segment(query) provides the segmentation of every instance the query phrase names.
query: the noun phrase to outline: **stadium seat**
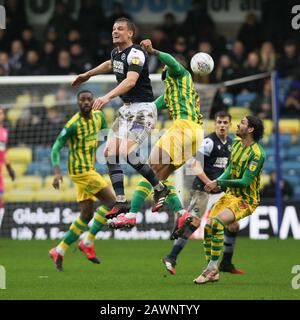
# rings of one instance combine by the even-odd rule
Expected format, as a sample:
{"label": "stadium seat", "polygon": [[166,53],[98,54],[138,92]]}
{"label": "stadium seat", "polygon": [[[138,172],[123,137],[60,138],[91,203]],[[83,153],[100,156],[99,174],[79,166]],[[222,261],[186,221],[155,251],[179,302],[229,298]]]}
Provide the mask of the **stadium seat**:
{"label": "stadium seat", "polygon": [[135,188],[136,188],[138,184],[142,179],[143,177],[141,175],[135,174],[137,175],[132,175],[130,178],[130,184],[129,182],[130,187]]}
{"label": "stadium seat", "polygon": [[214,121],[215,120],[204,120],[203,122],[203,126],[205,134],[206,135],[210,134],[211,133],[215,130]]}
{"label": "stadium seat", "polygon": [[288,148],[286,152],[287,156],[288,159],[291,160],[298,160],[299,162],[300,158],[300,146],[293,146],[289,148]]}
{"label": "stadium seat", "polygon": [[270,172],[275,170],[276,166],[275,168],[275,162],[273,161],[265,161],[263,168],[263,171],[267,173],[271,173]]}
{"label": "stadium seat", "polygon": [[282,163],[282,171],[283,169],[286,173],[286,171],[291,172],[296,171],[294,172],[300,173],[300,162],[295,160],[296,161],[286,161]]}
{"label": "stadium seat", "polygon": [[[70,188],[71,180],[68,176],[63,176],[63,183],[61,183],[60,188],[60,190],[65,191],[63,190],[68,190]],[[44,181],[44,188],[50,189],[54,187],[52,185],[54,177],[55,176],[47,176]]]}
{"label": "stadium seat", "polygon": [[10,178],[6,177],[4,179],[4,191],[7,192],[12,191],[10,190],[14,189],[14,180],[13,182]]}
{"label": "stadium seat", "polygon": [[231,93],[225,92],[220,94],[221,96],[221,98],[224,104],[229,105],[233,105],[234,103],[234,97]]}
{"label": "stadium seat", "polygon": [[[40,162],[34,161],[29,164],[29,165],[26,172],[28,176],[29,175],[38,175],[42,177],[48,176],[52,174],[52,167],[49,160],[48,162],[44,161]],[[61,170],[63,175],[68,173],[64,170],[64,166],[61,165]]]}
{"label": "stadium seat", "polygon": [[232,119],[240,120],[251,113],[249,109],[244,107],[231,107],[230,109],[229,107],[229,112],[232,117]]}
{"label": "stadium seat", "polygon": [[[279,139],[280,147],[288,147],[292,145],[292,135],[289,133],[279,134]],[[275,134],[271,134],[269,138],[269,145],[271,146],[275,146]]]}
{"label": "stadium seat", "polygon": [[7,114],[6,116],[8,120],[12,127],[15,127],[17,122],[21,115],[22,111],[22,109],[14,108],[7,110]]}
{"label": "stadium seat", "polygon": [[256,97],[257,96],[256,93],[241,93],[237,95],[235,100],[236,104],[237,105],[241,106],[248,107],[250,104]]}
{"label": "stadium seat", "polygon": [[22,163],[27,165],[28,164],[32,161],[32,151],[30,148],[24,147],[14,147],[16,148],[12,148],[8,149],[7,154],[7,159],[13,163]]}
{"label": "stadium seat", "polygon": [[43,182],[41,177],[37,176],[24,176],[15,180],[15,188],[21,190],[31,190],[36,191],[41,189]]}
{"label": "stadium seat", "polygon": [[263,119],[264,127],[264,132],[266,136],[268,136],[272,134],[273,130],[273,121],[269,119],[265,119],[264,121]]}
{"label": "stadium seat", "polygon": [[233,136],[235,136],[237,128],[237,126],[240,122],[241,119],[237,120],[233,119],[232,122],[232,124],[229,131],[231,133],[235,135]]}
{"label": "stadium seat", "polygon": [[76,188],[69,188],[63,192],[62,193],[62,201],[71,202],[77,201],[76,200],[77,193]]}
{"label": "stadium seat", "polygon": [[35,161],[40,161],[49,160],[51,155],[51,148],[43,147],[36,147],[34,150],[34,157]]}
{"label": "stadium seat", "polygon": [[[16,178],[22,177],[25,173],[27,170],[27,165],[25,164],[17,163],[13,163],[12,166],[15,172],[16,176]],[[3,169],[3,176],[5,177],[9,177],[8,171],[5,169]]]}
{"label": "stadium seat", "polygon": [[4,202],[14,202],[12,203],[21,202],[32,202],[36,193],[35,191],[27,190],[18,190],[14,189],[14,190],[7,192],[4,193]]}
{"label": "stadium seat", "polygon": [[284,174],[283,177],[284,180],[286,180],[294,186],[298,186],[300,183],[300,177],[297,175],[292,175]]}
{"label": "stadium seat", "polygon": [[266,174],[262,174],[261,177],[261,181],[260,188],[263,189],[266,184],[268,184],[270,180],[270,176]]}
{"label": "stadium seat", "polygon": [[23,94],[25,95],[21,95],[17,96],[16,100],[16,104],[15,107],[18,108],[23,109],[21,108],[29,107],[31,102],[31,96],[28,94]]}
{"label": "stadium seat", "polygon": [[279,100],[280,104],[283,104],[286,98],[287,94],[288,91],[291,85],[292,81],[293,80],[287,79],[279,79],[278,83],[279,93]]}
{"label": "stadium seat", "polygon": [[56,106],[56,99],[55,95],[51,94],[47,95],[46,94],[43,98],[43,105],[47,108],[51,108],[55,106]]}
{"label": "stadium seat", "polygon": [[[267,161],[275,161],[275,147],[265,147],[265,150]],[[283,159],[286,157],[286,149],[282,148],[280,148],[280,158]]]}
{"label": "stadium seat", "polygon": [[64,192],[63,192],[59,190],[51,189],[46,189],[46,188],[35,192],[33,197],[33,201],[42,202],[48,202],[46,201],[53,202],[57,202],[62,201]]}
{"label": "stadium seat", "polygon": [[[65,147],[61,149],[61,160],[64,161],[68,160],[69,149],[66,147]],[[49,155],[51,153],[51,149],[50,151]]]}
{"label": "stadium seat", "polygon": [[295,187],[294,192],[294,198],[296,199],[300,199],[300,186],[296,186],[298,187]]}
{"label": "stadium seat", "polygon": [[115,112],[114,108],[107,106],[109,107],[104,108],[103,111],[106,118],[108,124],[112,124],[115,118]]}
{"label": "stadium seat", "polygon": [[281,134],[282,133],[299,134],[300,132],[300,121],[297,119],[282,119],[284,120],[280,120],[279,126]]}

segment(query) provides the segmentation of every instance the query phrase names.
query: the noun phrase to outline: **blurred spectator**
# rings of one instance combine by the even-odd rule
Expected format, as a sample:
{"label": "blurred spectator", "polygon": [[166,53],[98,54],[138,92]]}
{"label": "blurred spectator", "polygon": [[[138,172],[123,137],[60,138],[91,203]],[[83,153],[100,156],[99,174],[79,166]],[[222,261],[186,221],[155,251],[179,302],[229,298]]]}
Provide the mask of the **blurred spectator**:
{"label": "blurred spectator", "polygon": [[[263,190],[261,192],[261,197],[275,199],[276,197],[276,172],[272,171],[270,175],[270,182],[264,186]],[[282,194],[283,199],[286,200],[290,199],[293,197],[294,193],[293,189],[290,183],[286,180],[282,179],[280,183],[280,186]]]}
{"label": "blurred spectator", "polygon": [[40,45],[38,41],[35,38],[34,33],[32,27],[28,26],[22,31],[21,39],[25,51],[32,50],[38,51],[40,49]]}
{"label": "blurred spectator", "polygon": [[237,38],[240,41],[244,44],[245,49],[247,53],[254,50],[258,49],[260,47],[261,39],[261,27],[259,23],[255,14],[248,14],[245,21],[239,30]]}
{"label": "blurred spectator", "polygon": [[[17,145],[32,145],[35,141],[35,133],[33,129],[34,127],[33,125],[31,113],[29,109],[23,109],[21,115],[17,121],[15,130],[15,134],[13,136],[14,143]],[[37,137],[38,137],[42,134],[40,134],[41,130],[38,134],[37,132]]]}
{"label": "blurred spectator", "polygon": [[37,51],[31,50],[29,51],[28,51],[26,55],[26,59],[23,66],[20,71],[20,74],[23,75],[31,75],[35,76],[40,75],[45,75],[47,74],[46,69],[43,65],[40,60],[40,57]]}
{"label": "blurred spectator", "polygon": [[58,1],[56,4],[54,13],[48,25],[53,28],[59,32],[58,35],[60,41],[65,41],[67,37],[69,30],[73,27],[75,23],[70,16],[70,14],[67,9],[66,5],[61,1]]}
{"label": "blurred spectator", "polygon": [[43,135],[39,137],[39,144],[47,145],[49,146],[53,144],[57,136],[60,132],[62,129],[64,125],[64,120],[62,117],[62,115],[56,107],[53,107],[46,110],[46,118],[42,119],[42,121],[35,126],[34,131],[37,133],[41,132],[45,132],[49,133],[47,135]]}
{"label": "blurred spectator", "polygon": [[[172,52],[173,48],[173,43],[168,40],[165,32],[162,28],[158,27],[157,27],[152,30],[151,36],[151,40],[154,48],[155,48],[162,51],[168,52]],[[149,71],[150,73],[154,73],[159,72],[160,67],[161,69],[161,64],[159,59],[158,59],[156,55],[153,55],[149,56]]]}
{"label": "blurred spectator", "polygon": [[12,40],[17,38],[20,36],[21,32],[23,29],[27,24],[27,22],[25,10],[25,1],[19,0],[6,0],[5,2],[6,16],[6,27],[8,38]]}
{"label": "blurred spectator", "polygon": [[291,118],[300,118],[300,86],[295,84],[292,85],[284,103],[284,107],[282,110],[282,114],[280,114],[284,117]]}
{"label": "blurred spectator", "polygon": [[238,68],[242,68],[243,65],[246,57],[245,53],[245,49],[243,43],[240,41],[235,41],[233,44],[232,49],[229,53],[230,58],[231,56],[232,61]]}
{"label": "blurred spectator", "polygon": [[18,75],[24,63],[24,51],[22,43],[20,40],[14,40],[11,45],[10,61],[11,69],[11,75]]}
{"label": "blurred spectator", "polygon": [[68,34],[67,40],[68,42],[68,46],[70,46],[75,43],[81,42],[81,35],[78,29],[71,29]]}
{"label": "blurred spectator", "polygon": [[263,86],[263,91],[262,95],[258,95],[250,104],[250,109],[254,114],[255,115],[262,119],[272,119],[272,89],[271,82],[268,78],[268,80],[266,80]]}
{"label": "blurred spectator", "polygon": [[4,68],[0,63],[0,77],[5,76],[6,76],[6,73]]}
{"label": "blurred spectator", "polygon": [[173,50],[173,54],[178,54],[182,55],[187,56],[188,52],[188,48],[186,40],[183,36],[178,36],[175,41]]}
{"label": "blurred spectator", "polygon": [[96,42],[97,48],[93,56],[94,58],[95,64],[100,64],[105,61],[109,59],[110,59],[110,55],[112,50],[112,43],[111,34],[106,32],[102,33],[100,33],[98,37],[98,42]]}
{"label": "blurred spectator", "polygon": [[227,89],[228,88],[222,87],[221,89],[217,91],[215,95],[213,100],[211,110],[210,108],[210,113],[209,118],[211,119],[215,119],[215,114],[220,111],[226,111],[228,112],[230,104],[226,103],[226,98],[225,100],[223,94],[226,93]]}
{"label": "blurred spectator", "polygon": [[[253,51],[248,54],[244,69],[243,70],[243,76],[245,77],[259,74],[261,71],[259,67],[260,65],[260,59],[258,53]],[[248,91],[253,92],[261,92],[262,90],[262,81],[260,80],[257,80],[253,81],[249,81],[242,85],[242,88]]]}
{"label": "blurred spectator", "polygon": [[49,27],[46,32],[45,42],[46,41],[51,41],[57,50],[60,45],[60,43],[58,37],[58,33],[54,27]]}
{"label": "blurred spectator", "polygon": [[5,52],[0,52],[0,66],[4,67],[3,68],[3,73],[5,74],[2,74],[6,76],[10,75],[11,71],[11,67],[9,61],[9,55]]}
{"label": "blurred spectator", "polygon": [[76,68],[72,63],[71,57],[69,52],[66,50],[61,50],[58,54],[57,63],[52,72],[53,75],[68,75],[77,74],[78,72]]}
{"label": "blurred spectator", "polygon": [[9,49],[10,42],[8,38],[6,30],[2,29],[0,29],[0,47],[2,51],[8,51]]}
{"label": "blurred spectator", "polygon": [[221,82],[229,80],[231,80],[238,77],[237,74],[237,72],[235,68],[232,63],[232,61],[229,55],[225,54],[223,54],[220,58],[219,62],[216,69],[216,80],[217,82]]}
{"label": "blurred spectator", "polygon": [[206,1],[193,0],[192,4],[192,8],[188,12],[182,27],[187,40],[195,47],[198,42],[202,40],[211,41],[212,39],[215,28],[215,24],[210,16],[207,11],[207,5]]}
{"label": "blurred spectator", "polygon": [[172,13],[166,13],[164,16],[164,20],[162,24],[158,27],[162,30],[163,30],[167,37],[167,39],[173,43],[175,41],[175,37],[179,35],[177,34],[180,34],[180,30],[178,25],[176,22],[176,18],[174,14]]}
{"label": "blurred spectator", "polygon": [[271,71],[275,70],[276,62],[276,55],[275,50],[272,43],[269,41],[265,41],[267,42],[263,42],[260,52],[260,62],[261,60],[260,66],[260,70],[263,71]]}
{"label": "blurred spectator", "polygon": [[99,32],[111,31],[111,26],[109,26],[106,18],[104,15],[104,11],[101,5],[100,1],[94,0],[81,0],[81,6],[78,19],[80,25],[80,29],[82,36],[84,44],[86,44],[90,46],[94,46],[98,36]]}
{"label": "blurred spectator", "polygon": [[299,62],[298,59],[297,46],[295,41],[293,40],[287,40],[285,43],[284,48],[284,52],[282,56],[278,59],[277,64],[277,69],[279,73],[280,77],[285,78],[290,77],[288,78],[293,78],[295,74],[295,66],[297,66]]}
{"label": "blurred spectator", "polygon": [[77,112],[77,104],[72,101],[71,97],[70,92],[66,86],[63,85],[57,90],[56,95],[56,105],[58,108],[60,110],[64,112],[64,116],[67,120],[68,119]]}
{"label": "blurred spectator", "polygon": [[92,69],[93,65],[91,58],[85,53],[80,43],[73,43],[70,48],[70,52],[72,59],[72,63],[76,69],[78,73],[82,73]]}
{"label": "blurred spectator", "polygon": [[124,17],[129,19],[132,20],[132,17],[127,13],[125,11],[122,3],[116,1],[116,2],[113,3],[112,8],[112,14],[108,17],[107,22],[109,30],[112,30],[113,25],[115,21],[119,18]]}
{"label": "blurred spectator", "polygon": [[49,73],[51,69],[52,70],[55,65],[55,61],[57,60],[57,54],[56,49],[54,43],[50,41],[46,41],[43,46],[42,53],[43,64],[45,65]]}

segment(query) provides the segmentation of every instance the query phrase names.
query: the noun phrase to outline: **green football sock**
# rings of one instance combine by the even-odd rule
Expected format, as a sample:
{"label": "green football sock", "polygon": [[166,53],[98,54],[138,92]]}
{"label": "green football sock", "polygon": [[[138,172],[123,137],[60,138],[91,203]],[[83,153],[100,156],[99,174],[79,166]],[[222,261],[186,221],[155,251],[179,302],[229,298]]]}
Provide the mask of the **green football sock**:
{"label": "green football sock", "polygon": [[211,260],[215,261],[219,261],[218,260],[221,254],[223,248],[224,238],[224,224],[219,219],[215,218],[213,218],[212,221],[212,231],[211,250]]}
{"label": "green football sock", "polygon": [[181,202],[177,194],[175,187],[172,183],[167,180],[166,180],[162,182],[166,185],[167,185],[170,190],[170,192],[166,199],[166,202],[172,211],[176,213],[184,209]]}
{"label": "green football sock", "polygon": [[141,212],[145,201],[152,191],[152,186],[147,180],[143,178],[139,183],[134,192],[131,203],[131,207],[130,212],[135,213]]}
{"label": "green football sock", "polygon": [[106,214],[109,212],[110,208],[106,206],[103,205],[98,208],[94,217],[93,223],[85,237],[83,241],[85,246],[86,245],[88,246],[92,245],[96,235],[103,227],[106,223],[107,219],[106,218]]}
{"label": "green football sock", "polygon": [[208,264],[210,262],[211,256],[211,245],[212,231],[212,227],[208,224],[206,224],[204,230],[204,243],[203,241],[204,248],[205,258]]}
{"label": "green football sock", "polygon": [[85,232],[88,228],[88,227],[87,223],[83,221],[79,216],[72,224],[69,229],[69,230],[65,235],[60,243],[57,247],[57,250],[59,254],[64,255],[70,246],[70,245],[76,241],[77,241],[81,234]]}

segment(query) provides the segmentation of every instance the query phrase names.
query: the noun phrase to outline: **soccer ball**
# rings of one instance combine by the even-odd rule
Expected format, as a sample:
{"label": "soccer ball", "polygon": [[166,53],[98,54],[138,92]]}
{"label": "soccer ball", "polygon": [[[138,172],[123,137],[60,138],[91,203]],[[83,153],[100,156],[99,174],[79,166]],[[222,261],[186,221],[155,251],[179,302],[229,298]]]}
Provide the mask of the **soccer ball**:
{"label": "soccer ball", "polygon": [[190,65],[193,72],[198,75],[203,76],[207,75],[211,73],[214,67],[214,62],[212,58],[209,54],[201,52],[199,52],[194,55],[191,60]]}

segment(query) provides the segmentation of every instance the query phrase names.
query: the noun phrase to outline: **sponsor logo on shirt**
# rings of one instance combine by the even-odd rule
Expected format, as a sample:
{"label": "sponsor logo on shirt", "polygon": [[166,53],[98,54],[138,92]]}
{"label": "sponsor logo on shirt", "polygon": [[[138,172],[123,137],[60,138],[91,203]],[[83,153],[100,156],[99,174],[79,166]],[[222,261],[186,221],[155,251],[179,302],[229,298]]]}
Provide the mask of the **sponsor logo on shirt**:
{"label": "sponsor logo on shirt", "polygon": [[113,72],[115,73],[119,73],[123,74],[124,72],[124,64],[123,62],[114,60],[113,63]]}

